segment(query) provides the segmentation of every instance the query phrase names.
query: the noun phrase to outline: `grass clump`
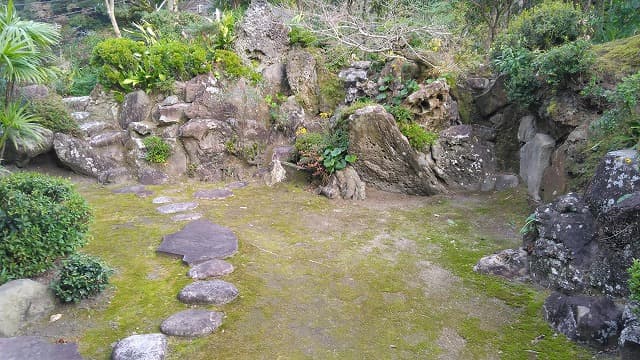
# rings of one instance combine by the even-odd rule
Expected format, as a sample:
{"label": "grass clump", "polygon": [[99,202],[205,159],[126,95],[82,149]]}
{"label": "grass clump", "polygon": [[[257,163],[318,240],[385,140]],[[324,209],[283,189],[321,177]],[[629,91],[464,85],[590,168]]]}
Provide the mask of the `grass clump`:
{"label": "grass clump", "polygon": [[409,123],[400,123],[399,126],[401,133],[406,136],[412,148],[416,150],[420,151],[424,150],[427,146],[431,146],[436,142],[439,137],[437,133],[433,132],[427,131],[418,124],[411,122]]}
{"label": "grass clump", "polygon": [[57,95],[52,95],[46,98],[31,100],[28,105],[30,112],[39,118],[39,123],[46,128],[54,132],[58,132],[75,135],[79,134],[80,130],[78,125],[69,113],[62,102],[62,98]]}
{"label": "grass clump", "polygon": [[223,72],[231,77],[243,77],[248,79],[254,83],[256,83],[262,80],[262,75],[249,67],[243,64],[241,58],[237,54],[232,51],[220,49],[215,51],[214,56],[215,62],[220,65]]}
{"label": "grass clump", "polygon": [[161,138],[157,136],[150,136],[143,139],[143,143],[146,149],[145,159],[149,162],[153,163],[162,164],[166,163],[168,159],[171,154],[171,149],[170,145]]}

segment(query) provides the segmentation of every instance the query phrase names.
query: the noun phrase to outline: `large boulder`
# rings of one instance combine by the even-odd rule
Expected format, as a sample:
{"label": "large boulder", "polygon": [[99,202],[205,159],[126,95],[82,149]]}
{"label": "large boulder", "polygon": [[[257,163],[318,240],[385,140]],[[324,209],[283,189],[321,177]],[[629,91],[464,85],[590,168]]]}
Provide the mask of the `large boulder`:
{"label": "large boulder", "polygon": [[618,345],[619,355],[622,360],[631,360],[640,359],[640,321],[637,315],[638,307],[634,305],[626,305],[622,317],[622,323],[623,327],[618,340]]}
{"label": "large boulder", "polygon": [[151,100],[147,94],[143,90],[139,90],[125,95],[119,114],[119,122],[122,129],[127,129],[130,123],[146,121],[150,117],[151,111],[153,105]]}
{"label": "large boulder", "polygon": [[442,80],[438,80],[428,84],[420,84],[418,90],[414,92],[406,98],[404,103],[415,115],[416,121],[425,128],[432,131],[439,131],[447,128],[453,125],[459,124],[458,103],[451,97],[450,88],[446,81]]}
{"label": "large boulder", "polygon": [[598,215],[605,213],[625,196],[640,190],[640,172],[639,167],[640,163],[639,159],[640,155],[637,150],[621,150],[607,153],[597,168],[593,177],[585,192],[585,200],[593,212]]}
{"label": "large boulder", "polygon": [[580,196],[574,193],[570,193],[557,199],[552,203],[541,206],[536,209],[533,220],[534,225],[531,229],[531,233],[526,235],[524,246],[530,255],[529,261],[531,277],[538,282],[555,289],[561,289],[568,292],[584,290],[588,285],[588,271],[599,252],[595,239],[596,227],[595,220],[589,209]]}
{"label": "large boulder", "polygon": [[53,149],[53,145],[54,133],[48,129],[43,129],[41,132],[42,137],[38,139],[27,138],[17,143],[15,147],[14,147],[12,142],[8,142],[7,145],[6,160],[11,161],[15,161],[17,165],[21,167],[27,165],[29,161],[37,156],[48,152]]}
{"label": "large boulder", "polygon": [[31,280],[25,279],[9,281],[0,287],[0,337],[8,337],[16,335],[19,329],[30,322],[34,321],[47,316],[55,307],[55,299],[52,292],[47,286]]}
{"label": "large boulder", "polygon": [[313,55],[306,51],[302,50],[291,50],[286,57],[286,73],[289,86],[292,92],[299,100],[304,108],[313,114],[317,114],[319,105],[318,100],[319,91],[318,78],[316,71],[316,61]]}
{"label": "large boulder", "polygon": [[550,158],[555,146],[555,140],[546,134],[538,133],[520,149],[520,176],[527,185],[528,193],[535,201],[540,201],[541,197],[539,193],[543,175],[545,170],[550,164]]}
{"label": "large boulder", "polygon": [[278,61],[282,57],[289,47],[289,39],[288,35],[289,31],[281,14],[277,14],[266,0],[253,0],[244,15],[243,20],[237,27],[237,37],[235,43],[235,51],[247,62],[257,60],[264,65],[272,64]]}
{"label": "large boulder", "polygon": [[[492,179],[496,171],[496,159],[494,155],[494,148],[495,132],[489,128],[473,125],[456,125],[440,132],[438,141],[432,148],[431,154],[435,162],[439,177],[445,181],[449,187],[468,190],[480,190],[488,179]],[[491,188],[482,190],[492,190],[496,182],[492,180]]]}
{"label": "large boulder", "polygon": [[60,133],[56,133],[54,139],[54,149],[59,160],[66,166],[77,173],[95,178],[102,182],[108,182],[113,181],[115,177],[121,175],[124,171],[122,168],[118,167],[110,160],[102,156],[91,146],[84,140],[68,135]]}
{"label": "large boulder", "polygon": [[555,330],[563,334],[572,340],[582,342],[603,349],[613,344],[617,344],[619,334],[622,328],[622,311],[610,298],[604,297],[574,296],[568,296],[555,292],[546,299],[544,306],[544,312],[545,318]]}
{"label": "large boulder", "polygon": [[349,166],[344,169],[337,171],[333,174],[331,176],[327,185],[321,188],[321,194],[331,199],[341,198],[348,200],[364,200],[366,197],[365,183],[360,178],[357,173],[352,167]]}
{"label": "large boulder", "polygon": [[474,99],[477,107],[481,115],[487,117],[508,105],[509,101],[505,89],[503,77],[498,77],[485,92],[481,94]]}
{"label": "large boulder", "polygon": [[364,181],[386,191],[411,194],[430,195],[446,192],[444,184],[432,168],[434,162],[424,154],[414,150],[398,128],[393,117],[380,105],[374,105],[357,110],[349,119],[349,153],[356,155],[358,159],[353,165],[355,169]]}

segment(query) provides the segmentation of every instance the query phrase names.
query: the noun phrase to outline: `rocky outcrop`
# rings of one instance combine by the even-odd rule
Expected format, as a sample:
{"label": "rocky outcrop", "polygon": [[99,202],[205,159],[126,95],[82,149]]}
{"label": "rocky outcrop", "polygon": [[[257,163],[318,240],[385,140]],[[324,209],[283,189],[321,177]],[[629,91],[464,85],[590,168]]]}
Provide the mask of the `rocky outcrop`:
{"label": "rocky outcrop", "polygon": [[608,153],[598,167],[592,179],[585,192],[585,199],[592,211],[596,214],[600,215],[608,212],[615,204],[619,202],[626,196],[640,190],[640,171],[638,170],[640,165],[640,154],[635,150],[622,150]]}
{"label": "rocky outcrop", "polygon": [[364,200],[366,197],[365,183],[360,178],[357,172],[351,167],[349,166],[344,169],[337,171],[333,174],[331,176],[327,185],[323,186],[320,190],[321,194],[331,199],[341,198],[347,200]]}
{"label": "rocky outcrop", "polygon": [[289,86],[292,92],[299,100],[304,109],[313,114],[317,114],[319,105],[318,100],[319,91],[318,78],[316,71],[316,61],[313,55],[306,51],[302,50],[292,50],[286,56],[286,74]]}
{"label": "rocky outcrop", "polygon": [[55,300],[53,294],[50,289],[46,286],[31,280],[23,279],[10,281],[0,287],[0,337],[8,337],[16,335],[19,329],[29,323],[49,315],[55,306]]}
{"label": "rocky outcrop", "polygon": [[618,347],[620,359],[625,360],[634,360],[640,358],[640,321],[637,316],[638,307],[634,304],[625,306],[623,313],[622,320],[623,327],[618,340]]}
{"label": "rocky outcrop", "polygon": [[353,165],[355,169],[364,181],[386,191],[424,195],[431,195],[446,192],[444,182],[438,177],[433,169],[434,164],[432,160],[425,155],[414,150],[398,128],[393,117],[382,106],[376,105],[357,110],[349,119],[349,153],[356,155],[358,159]]}
{"label": "rocky outcrop", "polygon": [[438,131],[448,128],[450,126],[459,124],[458,103],[451,97],[449,85],[443,80],[439,80],[426,84],[420,84],[419,89],[411,94],[405,99],[404,103],[412,112],[415,116],[415,121],[427,130]]}
{"label": "rocky outcrop", "polygon": [[29,161],[37,156],[51,151],[53,148],[54,133],[46,128],[41,131],[41,138],[37,139],[27,138],[17,143],[15,148],[12,142],[7,142],[6,160],[17,163],[16,164],[20,167],[26,166],[29,162]]}
{"label": "rocky outcrop", "polygon": [[431,155],[435,162],[438,177],[444,180],[449,187],[454,189],[475,190],[492,190],[495,186],[495,181],[487,188],[483,188],[483,184],[493,181],[496,170],[496,160],[494,154],[494,146],[495,134],[492,129],[480,126],[459,125],[450,127],[440,132],[439,139],[432,148]]}
{"label": "rocky outcrop", "polygon": [[621,319],[622,311],[610,298],[602,297],[576,296],[567,296],[556,292],[547,298],[544,305],[544,314],[545,318],[555,330],[563,334],[572,340],[582,342],[603,349],[617,344],[618,336],[623,325]]}
{"label": "rocky outcrop", "polygon": [[127,129],[130,123],[142,122],[146,120],[150,117],[151,111],[153,105],[151,100],[147,94],[143,90],[139,90],[125,95],[118,117],[120,125],[122,129]]}
{"label": "rocky outcrop", "polygon": [[541,201],[540,188],[544,171],[550,164],[550,158],[555,146],[555,140],[546,134],[538,133],[523,146],[520,150],[520,176],[527,186],[528,194],[536,201]]}
{"label": "rocky outcrop", "polygon": [[353,63],[347,68],[341,71],[338,75],[345,83],[346,94],[345,103],[349,104],[359,98],[367,96],[374,95],[369,89],[373,89],[377,91],[377,87],[376,84],[368,80],[368,71],[371,65],[371,61],[361,61]]}
{"label": "rocky outcrop", "polygon": [[474,99],[478,109],[482,116],[488,117],[494,114],[499,110],[505,107],[509,103],[505,89],[503,77],[499,77],[494,81],[486,91],[479,95]]}
{"label": "rocky outcrop", "polygon": [[237,38],[235,44],[236,52],[249,64],[252,60],[256,60],[265,65],[273,64],[279,61],[287,50],[289,45],[288,29],[281,14],[276,14],[266,0],[253,0],[244,15],[243,20],[237,27]]}
{"label": "rocky outcrop", "polygon": [[54,138],[54,147],[56,155],[61,162],[75,172],[95,178],[104,183],[111,181],[120,174],[113,170],[118,170],[115,164],[99,154],[85,141],[62,133],[57,133]]}

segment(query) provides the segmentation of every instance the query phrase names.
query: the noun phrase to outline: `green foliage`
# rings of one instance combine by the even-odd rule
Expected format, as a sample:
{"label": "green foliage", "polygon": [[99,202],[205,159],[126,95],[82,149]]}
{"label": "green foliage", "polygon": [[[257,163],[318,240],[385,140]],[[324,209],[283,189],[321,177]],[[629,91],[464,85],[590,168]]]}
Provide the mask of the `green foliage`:
{"label": "green foliage", "polygon": [[297,45],[304,48],[317,46],[318,42],[318,38],[312,32],[305,28],[298,26],[292,26],[289,35],[289,43],[292,45]]}
{"label": "green foliage", "polygon": [[53,95],[46,98],[32,100],[28,105],[28,110],[38,118],[38,123],[39,123],[46,128],[54,132],[58,132],[68,134],[79,134],[79,126],[69,113],[62,102],[62,98],[55,95]]}
{"label": "green foliage", "polygon": [[214,44],[215,48],[218,49],[231,50],[235,39],[235,26],[236,18],[233,12],[229,11],[225,11],[222,16],[219,22],[217,22],[217,32],[215,37]]}
{"label": "green foliage", "polygon": [[206,24],[206,20],[200,16],[184,11],[176,12],[172,12],[162,9],[162,10],[146,13],[142,15],[141,22],[150,24],[160,39],[167,40],[167,41],[171,40],[184,41],[183,33],[189,32],[189,29],[195,29]]}
{"label": "green foliage", "polygon": [[143,139],[143,143],[146,149],[145,159],[150,162],[153,163],[163,164],[167,162],[168,159],[171,154],[171,149],[170,145],[166,143],[163,139],[157,136],[149,136]]}
{"label": "green foliage", "polygon": [[296,151],[301,154],[309,154],[314,153],[318,154],[322,153],[326,145],[326,138],[323,134],[316,132],[306,132],[296,137],[295,146]]}
{"label": "green foliage", "polygon": [[627,37],[638,34],[640,30],[640,0],[614,0],[612,1],[602,1],[598,2],[598,6],[592,9],[590,20],[590,24],[594,30],[593,41],[599,43],[606,42]]}
{"label": "green foliage", "polygon": [[108,283],[108,279],[112,275],[113,270],[106,266],[98,259],[94,257],[78,253],[76,253],[63,261],[58,277],[51,285],[56,296],[64,303],[73,302],[77,303],[81,300],[96,295],[105,289]]}
{"label": "green foliage", "polygon": [[34,140],[38,141],[42,139],[43,128],[38,121],[37,117],[29,113],[26,108],[16,102],[11,102],[7,104],[0,104],[0,163],[1,165],[7,143],[11,143],[14,148],[18,148],[18,144],[26,140]]}
{"label": "green foliage", "polygon": [[16,173],[0,178],[0,212],[0,271],[8,279],[32,276],[50,269],[57,258],[72,253],[86,242],[85,235],[92,217],[86,201],[76,192],[68,181],[62,179],[34,173]]}
{"label": "green foliage", "polygon": [[241,59],[235,52],[220,49],[214,52],[214,58],[216,63],[219,64],[224,72],[231,77],[243,77],[248,79],[254,83],[256,83],[262,80],[261,74],[243,64]]}
{"label": "green foliage", "polygon": [[494,52],[504,47],[523,47],[529,50],[545,50],[576,40],[585,35],[584,16],[581,10],[571,2],[565,2],[557,0],[546,0],[532,8],[524,10],[510,22],[506,30],[498,36],[494,45]]}
{"label": "green foliage", "polygon": [[631,267],[627,270],[629,275],[628,286],[630,294],[628,299],[635,301],[640,301],[640,260],[634,259]]}
{"label": "green foliage", "polygon": [[101,84],[107,88],[118,91],[128,92],[138,89],[143,89],[149,92],[156,90],[165,92],[171,90],[174,80],[187,80],[196,75],[209,72],[211,69],[206,50],[203,46],[196,44],[191,44],[175,40],[160,40],[148,46],[143,42],[122,38],[108,39],[98,44],[94,49],[91,61],[92,66],[98,67],[98,78]]}
{"label": "green foliage", "polygon": [[577,75],[585,74],[594,62],[594,58],[593,54],[590,50],[590,44],[582,39],[577,41],[568,43],[551,49],[537,57],[534,65],[540,77],[549,85],[554,89],[566,87],[567,82]]}
{"label": "green foliage", "polygon": [[399,127],[402,134],[407,137],[411,146],[418,151],[422,151],[425,147],[433,145],[438,139],[438,134],[433,132],[427,131],[418,124],[412,122],[410,123],[400,123]]}
{"label": "green foliage", "polygon": [[390,113],[395,119],[399,123],[406,123],[414,121],[414,115],[411,110],[403,106],[397,105],[390,106],[386,105],[385,107],[386,111]]}
{"label": "green foliage", "polygon": [[524,224],[520,230],[519,232],[521,235],[525,235],[536,229],[536,224],[537,220],[535,212],[529,215],[526,219]]}
{"label": "green foliage", "polygon": [[329,147],[324,150],[321,158],[323,166],[328,174],[332,174],[336,171],[344,169],[347,165],[355,162],[357,158],[354,154],[347,154],[347,147]]}

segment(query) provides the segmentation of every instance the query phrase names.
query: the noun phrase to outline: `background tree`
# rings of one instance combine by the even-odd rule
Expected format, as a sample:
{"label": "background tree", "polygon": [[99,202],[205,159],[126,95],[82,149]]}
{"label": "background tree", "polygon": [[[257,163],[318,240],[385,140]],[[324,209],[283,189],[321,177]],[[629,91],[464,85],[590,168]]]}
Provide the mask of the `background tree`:
{"label": "background tree", "polygon": [[115,16],[115,7],[114,0],[104,0],[107,13],[111,22],[114,32],[116,37],[120,38],[121,37],[121,33]]}

